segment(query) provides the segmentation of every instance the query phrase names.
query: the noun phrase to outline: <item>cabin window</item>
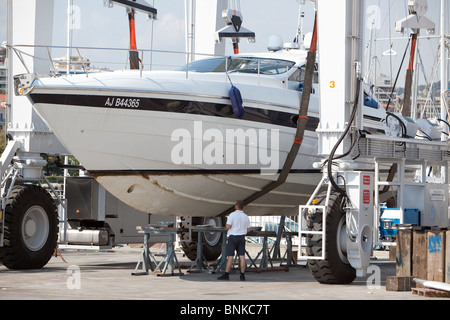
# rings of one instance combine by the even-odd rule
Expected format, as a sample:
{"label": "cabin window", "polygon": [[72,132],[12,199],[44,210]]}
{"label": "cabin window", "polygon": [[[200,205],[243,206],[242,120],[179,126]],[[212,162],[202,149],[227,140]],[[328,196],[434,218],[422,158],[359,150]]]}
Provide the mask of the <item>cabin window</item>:
{"label": "cabin window", "polygon": [[[293,67],[295,63],[291,61],[275,59],[248,57],[234,57],[230,58],[213,58],[200,60],[189,63],[188,68],[190,72],[225,72],[227,67],[229,73],[246,73],[255,74],[276,75],[285,73]],[[186,71],[186,65],[176,70],[179,71]]]}
{"label": "cabin window", "polygon": [[[225,58],[211,58],[209,59],[205,59],[192,62],[188,64],[188,70],[191,72],[197,72],[201,73],[212,72],[225,72]],[[177,71],[186,71],[186,65],[176,70]]]}
{"label": "cabin window", "polygon": [[293,67],[295,63],[290,61],[273,59],[255,58],[237,58],[233,59],[229,68],[229,72],[242,73],[247,73],[273,75],[281,74],[285,73]]}

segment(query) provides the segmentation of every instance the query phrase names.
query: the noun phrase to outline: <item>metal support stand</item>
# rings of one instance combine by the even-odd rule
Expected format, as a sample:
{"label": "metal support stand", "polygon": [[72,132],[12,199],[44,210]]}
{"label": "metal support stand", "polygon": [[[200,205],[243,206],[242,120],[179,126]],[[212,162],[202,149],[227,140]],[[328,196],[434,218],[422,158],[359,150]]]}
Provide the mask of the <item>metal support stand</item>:
{"label": "metal support stand", "polygon": [[[170,228],[168,229],[160,229],[140,230],[139,233],[144,233],[144,247],[141,255],[141,259],[136,266],[135,270],[131,275],[149,275],[149,269],[158,276],[180,276],[184,274],[181,271],[180,267],[174,248],[174,242],[176,234],[181,231],[178,229],[174,229]],[[167,251],[160,262],[158,263],[155,258],[150,251],[149,244],[149,236],[152,235],[157,235],[155,234],[161,235],[162,234],[169,235],[169,241],[167,247]],[[142,263],[142,272],[137,272],[141,263]],[[154,268],[153,265],[157,265]],[[178,269],[178,272],[175,270]]]}
{"label": "metal support stand", "polygon": [[[149,240],[149,233],[144,232],[144,245],[143,249],[141,253],[141,259],[137,264],[135,269],[132,275],[147,275],[149,274],[149,270],[154,271],[155,269],[154,267],[157,263],[154,257],[150,251],[149,244],[148,246]],[[138,270],[141,265],[141,267],[142,271],[140,272],[136,271]],[[153,260],[154,262],[151,261]]]}
{"label": "metal support stand", "polygon": [[[170,233],[169,236],[169,244],[167,248],[167,253],[156,267],[156,269],[160,268],[161,269],[161,273],[157,273],[158,276],[182,276],[183,274],[181,271],[179,263],[175,252],[173,243],[174,243],[176,232],[174,233]],[[166,274],[168,268],[170,269],[170,273]],[[175,268],[178,269],[178,272],[175,272]],[[161,267],[162,264],[162,269]]]}
{"label": "metal support stand", "polygon": [[275,259],[280,258],[281,254],[280,253],[280,247],[281,239],[284,229],[285,225],[285,221],[286,217],[285,216],[281,216],[280,218],[280,222],[278,228],[276,241],[272,249],[272,259]]}
{"label": "metal support stand", "polygon": [[[286,251],[283,256],[279,267],[284,266],[289,267],[298,266],[297,262],[294,258],[293,253],[292,247],[293,248],[292,242],[292,238],[293,236],[297,236],[299,234],[296,232],[286,232],[282,233],[284,234],[286,238],[287,246]],[[286,262],[285,266],[283,262]]]}
{"label": "metal support stand", "polygon": [[[253,260],[250,255],[246,249],[246,254],[250,261],[250,265],[247,269],[251,270],[253,265],[257,272],[261,272],[265,270],[273,269],[273,262],[270,256],[270,252],[268,244],[268,237],[276,237],[276,233],[267,231],[259,231],[257,232],[252,232],[248,234],[248,236],[255,237],[263,237],[263,245],[261,250]],[[257,267],[257,259],[261,256],[260,264]],[[268,264],[271,264],[269,269]]]}
{"label": "metal support stand", "polygon": [[[226,235],[224,235],[222,239],[222,253],[220,258],[214,270],[213,269],[213,273],[216,273],[222,270],[225,270],[226,263],[227,259],[226,254],[226,245],[227,241],[226,239]],[[226,231],[228,231],[227,229]]]}

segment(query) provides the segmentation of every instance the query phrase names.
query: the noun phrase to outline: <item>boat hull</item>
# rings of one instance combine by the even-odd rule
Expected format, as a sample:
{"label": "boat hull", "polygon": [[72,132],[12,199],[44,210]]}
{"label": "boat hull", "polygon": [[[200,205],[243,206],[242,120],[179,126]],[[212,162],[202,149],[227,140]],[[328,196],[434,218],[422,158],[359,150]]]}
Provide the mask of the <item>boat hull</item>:
{"label": "boat hull", "polygon": [[[97,172],[93,172],[92,176],[111,193],[127,204],[144,212],[168,216],[217,216],[233,206],[236,200],[245,198],[260,190],[278,176],[264,176],[257,174],[208,174],[168,173],[162,174],[147,173],[135,174],[108,174]],[[321,172],[311,172],[309,173],[295,173],[290,175],[289,181],[280,187],[247,206],[245,210],[248,215],[260,216],[269,215],[283,215],[292,216],[298,214],[298,205],[305,204],[321,177]]]}
{"label": "boat hull", "polygon": [[[64,145],[102,186],[121,201],[138,210],[152,214],[182,216],[218,216],[232,206],[236,200],[246,198],[277,179],[294,141],[301,92],[285,87],[263,87],[251,84],[244,76],[240,84],[245,112],[242,118],[235,117],[228,95],[229,83],[217,81],[218,75],[211,75],[211,82],[197,74],[198,79],[183,79],[184,74],[154,74],[150,77],[140,77],[135,73],[124,73],[117,75],[102,75],[67,78],[37,79],[29,96],[36,110]],[[313,163],[321,160],[317,154],[318,96],[312,94],[303,142],[293,165],[287,182],[249,205],[245,211],[250,215],[298,215],[298,205],[305,204],[321,177],[320,170],[313,169]]]}
{"label": "boat hull", "polygon": [[[66,94],[64,103],[45,101],[35,93],[33,97],[35,108],[61,141],[100,184],[113,195],[135,209],[152,214],[179,216],[216,216],[234,205],[236,200],[243,199],[260,190],[270,182],[276,180],[294,140],[295,126],[291,118],[295,113],[278,111],[275,115],[258,108],[246,108],[249,119],[239,119],[222,115],[199,114],[198,109],[194,112],[169,112],[165,109],[156,111],[143,108],[108,108],[102,104],[96,107],[92,101],[100,100],[107,104],[107,97],[116,97],[119,93],[110,92],[101,98],[91,97],[85,105],[72,105]],[[317,135],[315,131],[318,121],[317,114],[313,113],[302,146],[286,183],[248,206],[245,211],[250,215],[295,215],[298,211],[298,205],[304,204],[321,177],[320,171],[312,168],[312,163],[319,160],[317,153]],[[225,104],[202,101],[189,102],[184,109],[191,110],[194,104],[202,103],[203,114],[206,106],[216,108]],[[140,99],[154,99],[150,93]],[[166,100],[165,105],[178,101]]]}

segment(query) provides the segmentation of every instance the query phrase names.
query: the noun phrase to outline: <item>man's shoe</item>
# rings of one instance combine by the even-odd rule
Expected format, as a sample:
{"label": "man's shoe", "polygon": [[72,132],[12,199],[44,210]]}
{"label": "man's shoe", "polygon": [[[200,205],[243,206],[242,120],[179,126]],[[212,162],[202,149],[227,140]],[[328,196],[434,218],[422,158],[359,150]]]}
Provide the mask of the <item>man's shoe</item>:
{"label": "man's shoe", "polygon": [[216,279],[220,280],[229,280],[229,275],[227,274],[224,274]]}
{"label": "man's shoe", "polygon": [[240,277],[240,281],[246,281],[246,279],[244,274],[241,274]]}

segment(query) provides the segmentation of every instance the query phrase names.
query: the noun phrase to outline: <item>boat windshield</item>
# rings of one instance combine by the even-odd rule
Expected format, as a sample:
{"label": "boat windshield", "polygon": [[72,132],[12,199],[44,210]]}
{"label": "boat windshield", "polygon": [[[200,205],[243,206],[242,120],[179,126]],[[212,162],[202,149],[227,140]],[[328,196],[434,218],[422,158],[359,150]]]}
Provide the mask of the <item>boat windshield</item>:
{"label": "boat windshield", "polygon": [[[241,73],[260,74],[273,75],[285,73],[296,64],[292,61],[276,59],[251,57],[231,57],[214,58],[195,61],[188,64],[188,71],[203,73],[210,72],[224,72],[228,66],[228,73]],[[186,71],[186,65],[176,70],[179,71]]]}

